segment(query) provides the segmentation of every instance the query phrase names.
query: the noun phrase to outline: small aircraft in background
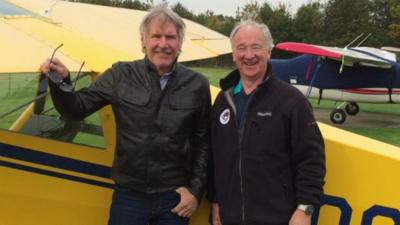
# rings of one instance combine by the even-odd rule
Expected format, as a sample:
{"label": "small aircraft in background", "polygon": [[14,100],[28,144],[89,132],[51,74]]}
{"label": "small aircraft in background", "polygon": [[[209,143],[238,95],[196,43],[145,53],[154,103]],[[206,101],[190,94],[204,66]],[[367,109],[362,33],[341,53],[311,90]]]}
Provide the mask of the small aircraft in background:
{"label": "small aircraft in background", "polygon": [[333,123],[340,124],[345,122],[346,118],[346,113],[349,115],[356,115],[359,111],[359,106],[356,102],[381,103],[400,103],[400,65],[397,61],[394,53],[381,49],[369,47],[348,47],[342,48],[321,46],[309,44],[293,42],[285,42],[274,46],[278,49],[290,52],[303,54],[290,59],[272,59],[271,63],[277,76],[281,79],[295,86],[300,90],[308,97],[318,98],[318,103],[322,99],[340,101],[344,102],[338,106],[330,113],[330,118]]}

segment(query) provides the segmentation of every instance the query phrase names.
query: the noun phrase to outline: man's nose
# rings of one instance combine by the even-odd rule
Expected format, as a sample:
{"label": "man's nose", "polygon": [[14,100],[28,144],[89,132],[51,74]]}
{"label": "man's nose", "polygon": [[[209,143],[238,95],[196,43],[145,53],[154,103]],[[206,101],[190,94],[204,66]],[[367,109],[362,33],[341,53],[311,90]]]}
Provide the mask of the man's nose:
{"label": "man's nose", "polygon": [[168,45],[167,40],[165,37],[161,37],[159,41],[159,45],[158,43],[159,47],[163,48],[167,46]]}
{"label": "man's nose", "polygon": [[244,53],[244,57],[246,58],[250,58],[254,57],[254,52],[252,48],[247,48],[245,52]]}

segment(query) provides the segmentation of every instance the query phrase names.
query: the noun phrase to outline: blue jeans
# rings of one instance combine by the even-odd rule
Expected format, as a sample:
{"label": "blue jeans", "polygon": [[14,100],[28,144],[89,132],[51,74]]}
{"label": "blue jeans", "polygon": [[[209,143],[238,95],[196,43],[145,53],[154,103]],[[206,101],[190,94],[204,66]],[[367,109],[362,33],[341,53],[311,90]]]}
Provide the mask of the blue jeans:
{"label": "blue jeans", "polygon": [[114,190],[110,212],[109,225],[188,225],[189,219],[181,217],[170,211],[180,202],[180,195],[174,191],[170,191],[152,194],[148,194],[143,192],[139,192],[116,185]]}

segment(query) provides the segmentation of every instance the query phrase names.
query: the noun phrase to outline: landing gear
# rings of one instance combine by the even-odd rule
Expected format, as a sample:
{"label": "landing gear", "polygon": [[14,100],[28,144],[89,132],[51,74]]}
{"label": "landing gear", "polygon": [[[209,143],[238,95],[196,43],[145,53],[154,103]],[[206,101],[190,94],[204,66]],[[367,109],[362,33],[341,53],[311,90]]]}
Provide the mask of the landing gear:
{"label": "landing gear", "polygon": [[347,103],[345,107],[345,111],[346,111],[348,115],[353,115],[351,116],[358,114],[359,110],[359,105],[357,103],[353,102],[348,102],[350,103]]}
{"label": "landing gear", "polygon": [[346,114],[344,110],[339,108],[340,109],[335,109],[331,112],[330,117],[331,121],[336,124],[341,124],[345,122],[346,118]]}
{"label": "landing gear", "polygon": [[[330,120],[331,118],[332,123],[337,124],[341,124],[345,122],[347,114],[353,116],[359,113],[359,105],[355,102],[347,102],[349,103],[343,102],[333,110],[332,111],[330,115]],[[344,109],[341,108],[345,105]]]}

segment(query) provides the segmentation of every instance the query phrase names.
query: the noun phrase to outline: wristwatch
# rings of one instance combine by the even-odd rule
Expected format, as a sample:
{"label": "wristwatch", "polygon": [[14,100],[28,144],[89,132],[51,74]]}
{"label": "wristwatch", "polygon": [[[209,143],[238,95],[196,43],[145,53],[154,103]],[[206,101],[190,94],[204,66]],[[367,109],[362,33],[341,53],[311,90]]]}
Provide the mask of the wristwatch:
{"label": "wristwatch", "polygon": [[313,214],[314,210],[314,206],[310,205],[302,204],[300,204],[297,206],[297,210],[298,209],[302,211],[307,215],[311,215],[310,216]]}

